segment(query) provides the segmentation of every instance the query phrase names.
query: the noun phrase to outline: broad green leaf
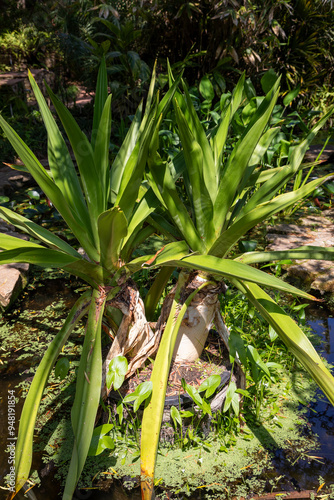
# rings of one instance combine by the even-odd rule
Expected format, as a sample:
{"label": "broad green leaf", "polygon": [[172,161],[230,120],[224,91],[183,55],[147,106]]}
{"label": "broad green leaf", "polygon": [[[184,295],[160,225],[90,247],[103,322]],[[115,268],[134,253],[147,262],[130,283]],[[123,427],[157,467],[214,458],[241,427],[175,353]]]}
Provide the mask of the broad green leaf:
{"label": "broad green leaf", "polygon": [[309,340],[298,326],[273,300],[270,296],[254,283],[241,284],[236,283],[262,315],[275,330],[291,352],[293,353],[306,369],[328,398],[333,405],[334,403],[334,378],[324,364]]}
{"label": "broad green leaf", "polygon": [[228,107],[223,117],[215,135],[212,139],[214,156],[216,176],[218,185],[219,185],[220,173],[221,160],[224,146],[225,146],[227,136],[231,117],[232,102]]}
{"label": "broad green leaf", "polygon": [[128,171],[124,170],[119,191],[115,203],[117,205],[121,208],[128,220],[130,219],[137,199],[141,183],[142,183],[144,170],[146,165],[149,145],[153,135],[158,125],[156,118],[156,106],[153,106],[151,112],[147,119],[147,122],[140,136],[138,144],[135,148],[129,160],[133,162],[132,168]]}
{"label": "broad green leaf", "polygon": [[300,85],[297,86],[297,87],[286,94],[283,100],[283,103],[286,107],[290,105],[293,100],[297,97],[300,91]]}
{"label": "broad green leaf", "polygon": [[109,389],[113,383],[114,390],[118,390],[122,385],[124,381],[125,376],[128,370],[128,364],[127,359],[123,356],[119,355],[112,359],[109,364],[109,367],[106,379],[107,388]]}
{"label": "broad green leaf", "polygon": [[145,255],[135,259],[126,264],[126,267],[133,273],[140,269],[144,267],[148,267],[152,265],[159,265],[157,266],[165,265],[167,266],[169,262],[171,262],[175,259],[181,259],[189,254],[189,249],[187,245],[184,241],[180,241],[167,244],[155,254],[151,255]]}
{"label": "broad green leaf", "polygon": [[175,428],[177,428],[177,422],[181,427],[182,425],[182,419],[179,411],[175,406],[171,406],[170,413],[171,416],[173,420]]}
{"label": "broad green leaf", "polygon": [[109,436],[105,435],[110,432],[113,428],[113,424],[104,424],[99,426],[94,429],[91,442],[88,453],[88,456],[95,456],[99,455],[106,449],[115,449],[115,441]]}
{"label": "broad green leaf", "polygon": [[184,379],[181,379],[182,386],[183,388],[191,398],[194,402],[196,404],[201,407],[203,403],[203,400],[199,393],[199,392],[196,388],[192,386],[187,384]]}
{"label": "broad green leaf", "polygon": [[214,95],[215,95],[213,86],[208,76],[206,74],[200,81],[199,86],[199,90],[202,95],[206,100],[211,101],[214,99]]}
{"label": "broad green leaf", "polygon": [[63,496],[63,500],[71,500],[77,483],[79,479],[87,457],[93,433],[96,416],[100,399],[102,376],[101,333],[101,326],[105,302],[102,298],[99,290],[93,290],[92,301],[90,306],[84,342],[77,375],[76,390],[75,399],[72,408],[71,415],[71,419],[74,435],[74,444]]}
{"label": "broad green leaf", "polygon": [[251,345],[247,346],[247,348],[248,353],[249,357],[254,364],[258,367],[266,374],[268,378],[271,378],[269,370],[265,363],[263,361],[261,357],[255,347]]}
{"label": "broad green leaf", "polygon": [[219,386],[221,382],[221,377],[218,375],[211,375],[202,383],[198,389],[198,392],[202,392],[206,390],[205,395],[206,398],[210,398],[214,393]]}
{"label": "broad green leaf", "polygon": [[241,362],[244,366],[247,366],[247,354],[243,339],[241,337],[233,328],[230,333],[229,340],[230,356],[231,362],[235,362],[234,361],[238,355]]}
{"label": "broad green leaf", "polygon": [[125,238],[127,234],[127,221],[123,213],[119,207],[113,207],[100,215],[98,219],[98,232],[100,241],[101,265],[110,271],[120,267],[119,257],[123,238]]}
{"label": "broad green leaf", "polygon": [[25,400],[21,414],[19,427],[18,438],[16,443],[15,466],[16,479],[15,488],[18,492],[29,478],[30,470],[32,462],[33,438],[35,429],[35,424],[39,407],[45,387],[52,369],[61,350],[75,326],[88,311],[91,299],[91,293],[87,292],[80,298],[72,308],[63,326],[51,342],[38,367]]}
{"label": "broad green leaf", "polygon": [[268,93],[275,84],[279,77],[276,72],[272,69],[270,69],[262,76],[261,81],[261,85],[264,92],[264,93]]}
{"label": "broad green leaf", "polygon": [[236,392],[237,388],[235,382],[231,381],[230,380],[229,386],[227,391],[223,409],[223,412],[225,412],[229,409],[232,404],[233,398]]}
{"label": "broad green leaf", "polygon": [[0,207],[0,214],[2,219],[9,223],[13,224],[17,228],[35,238],[39,240],[50,247],[55,249],[60,250],[73,256],[79,258],[80,256],[77,251],[60,238],[53,233],[20,215],[4,207]]}
{"label": "broad green leaf", "polygon": [[40,245],[26,240],[18,237],[14,237],[9,235],[5,233],[0,233],[0,249],[5,250],[10,250],[24,248],[29,248],[34,249],[32,248],[44,249],[44,247]]}
{"label": "broad green leaf", "polygon": [[134,392],[128,395],[123,399],[123,403],[134,401],[134,404],[133,409],[136,413],[142,403],[151,396],[152,390],[153,384],[152,386],[152,381],[147,381],[142,383],[137,386]]}
{"label": "broad green leaf", "polygon": [[132,216],[128,226],[128,234],[124,238],[123,245],[124,247],[129,240],[129,245],[131,245],[131,240],[133,240],[136,234],[136,229],[138,229],[151,213],[159,206],[159,202],[157,198],[154,194],[152,189],[150,187],[141,199]]}
{"label": "broad green leaf", "polygon": [[59,359],[55,367],[55,376],[56,378],[60,378],[62,381],[67,375],[70,367],[70,363],[67,357],[63,357]]}
{"label": "broad green leaf", "polygon": [[[213,152],[211,148],[204,129],[198,117],[186,85],[182,81],[185,94],[183,101],[183,105],[179,105],[183,113],[196,142],[198,143],[202,151],[203,157],[203,179],[213,204],[217,194],[219,178],[218,180],[214,161]],[[175,109],[177,109],[177,104],[175,100]]]}
{"label": "broad green leaf", "polygon": [[[63,267],[72,264],[78,260],[80,260],[72,256],[56,250],[47,249],[36,244],[28,242],[22,243],[19,239],[19,247],[12,247],[12,249],[0,252],[0,263],[5,264],[17,262],[18,263],[24,263],[35,264],[44,267]],[[13,238],[13,240],[18,240],[18,238]],[[1,241],[4,241],[3,237]],[[9,245],[9,240],[7,240]]]}

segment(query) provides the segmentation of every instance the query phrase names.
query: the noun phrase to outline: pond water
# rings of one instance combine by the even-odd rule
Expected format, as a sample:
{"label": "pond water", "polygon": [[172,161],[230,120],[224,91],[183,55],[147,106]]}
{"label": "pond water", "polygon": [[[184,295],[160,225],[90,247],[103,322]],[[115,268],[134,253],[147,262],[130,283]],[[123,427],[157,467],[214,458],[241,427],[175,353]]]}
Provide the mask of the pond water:
{"label": "pond water", "polygon": [[[334,484],[334,408],[322,398],[319,390],[319,397],[310,405],[306,415],[310,431],[315,432],[319,437],[320,447],[315,450],[310,450],[309,455],[315,457],[310,463],[303,459],[297,460],[289,472],[290,480],[297,490],[311,490],[316,491],[321,481],[328,485]],[[324,318],[308,320],[308,322],[313,329],[319,336],[322,341],[319,349],[328,361],[334,365],[334,318]],[[114,484],[112,491],[104,492],[93,490],[75,492],[74,500],[88,499],[95,500],[106,500],[112,498],[116,500],[140,500],[140,490],[127,491],[119,484]],[[34,488],[25,495],[21,492],[15,497],[19,500],[27,499],[34,500],[58,500],[60,488],[58,482],[54,480],[51,474],[41,480],[41,488]],[[8,390],[12,390],[24,376],[16,373],[2,376],[0,382],[0,422],[2,428],[7,429],[7,404]],[[274,461],[277,477],[288,472],[284,468],[286,462],[279,450]],[[0,452],[0,486],[2,486],[4,476],[8,471],[8,454]],[[7,444],[6,439],[6,433],[0,433],[0,450],[4,450]],[[40,457],[36,456],[34,467],[43,467]],[[6,500],[6,492],[0,488],[0,500]],[[16,415],[20,413],[22,402],[16,405]],[[204,491],[195,498],[205,498]]]}

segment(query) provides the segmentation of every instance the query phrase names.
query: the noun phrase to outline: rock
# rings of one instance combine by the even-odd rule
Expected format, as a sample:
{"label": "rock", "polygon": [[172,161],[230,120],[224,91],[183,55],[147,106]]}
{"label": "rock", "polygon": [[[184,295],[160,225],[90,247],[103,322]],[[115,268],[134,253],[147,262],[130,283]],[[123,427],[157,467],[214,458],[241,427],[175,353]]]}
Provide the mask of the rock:
{"label": "rock", "polygon": [[29,269],[29,264],[6,264],[0,266],[0,304],[2,309],[7,309],[14,301],[22,290],[27,284],[27,273]]}
{"label": "rock", "polygon": [[[21,263],[15,263],[11,264],[6,264],[0,265],[0,308],[4,310],[8,308],[15,300],[26,285],[28,280],[28,276],[29,264]],[[28,236],[19,234],[14,231],[15,227],[0,219],[0,233],[4,233],[15,237],[28,240]]]}
{"label": "rock", "polygon": [[[269,243],[266,250],[283,250],[305,246],[334,247],[334,209],[330,209],[322,212],[322,216],[312,215],[302,218],[299,225],[293,224],[282,224],[272,227],[267,227],[267,233],[266,238]],[[317,290],[322,294],[326,292],[334,293],[334,262],[323,260],[297,260],[291,265],[284,266],[289,277],[296,278],[302,282],[308,290]]]}

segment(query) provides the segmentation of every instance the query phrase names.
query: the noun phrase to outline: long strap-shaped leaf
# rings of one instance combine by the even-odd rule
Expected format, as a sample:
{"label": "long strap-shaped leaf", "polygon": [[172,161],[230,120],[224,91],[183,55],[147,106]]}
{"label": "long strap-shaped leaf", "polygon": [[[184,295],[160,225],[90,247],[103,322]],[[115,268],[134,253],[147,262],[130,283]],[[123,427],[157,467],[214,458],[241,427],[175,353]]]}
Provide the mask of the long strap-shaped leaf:
{"label": "long strap-shaped leaf", "polygon": [[51,178],[44,168],[33,153],[4,119],[0,115],[0,125],[3,129],[8,139],[19,156],[45,194],[52,202],[74,234],[92,259],[98,260],[98,255],[93,245],[87,235],[86,229],[74,216],[70,207],[61,191]]}
{"label": "long strap-shaped leaf", "polygon": [[268,179],[256,192],[247,203],[239,215],[239,217],[252,210],[262,203],[273,198],[278,191],[288,182],[291,177],[293,177],[300,167],[302,161],[306,152],[317,133],[324,125],[329,118],[334,112],[334,107],[327,113],[326,113],[312,129],[308,135],[299,145],[295,147],[290,159],[289,165],[286,166],[278,170],[276,174]]}
{"label": "long strap-shaped leaf", "polygon": [[77,162],[84,191],[87,205],[90,216],[95,243],[98,248],[97,223],[97,218],[105,209],[104,203],[105,197],[102,193],[103,186],[97,169],[95,163],[94,152],[90,143],[87,137],[81,130],[79,126],[69,111],[59,99],[54,94],[51,89],[47,86],[48,93],[63,125],[70,142]]}
{"label": "long strap-shaped leaf", "polygon": [[110,271],[117,269],[119,265],[120,252],[123,238],[125,238],[128,230],[127,225],[127,221],[124,214],[119,207],[113,207],[99,216],[98,221],[98,228],[100,241],[101,257],[101,265],[105,268]]}
{"label": "long strap-shaped leaf", "polygon": [[42,242],[50,247],[64,252],[79,258],[80,256],[77,251],[63,240],[51,232],[44,228],[38,225],[32,221],[10,210],[5,207],[0,206],[0,214],[2,219],[9,223],[13,224],[17,228]]}
{"label": "long strap-shaped leaf", "polygon": [[272,262],[277,260],[290,259],[307,259],[334,261],[334,249],[333,247],[303,246],[297,248],[282,250],[259,252],[248,252],[236,258],[237,261],[247,264],[267,262]]}
{"label": "long strap-shaped leaf", "polygon": [[[209,247],[215,237],[215,230],[213,220],[213,206],[212,199],[215,200],[215,196],[218,188],[218,174],[216,175],[210,146],[203,130],[205,141],[210,151],[211,159],[209,163],[207,149],[198,143],[189,127],[184,115],[176,102],[175,109],[186,164],[189,181],[191,188],[191,198],[196,221],[196,227],[203,238],[204,246]],[[211,168],[211,176],[205,175]],[[198,124],[202,129],[202,124]]]}
{"label": "long strap-shaped leaf", "polygon": [[31,385],[22,410],[16,447],[15,461],[16,481],[15,490],[19,491],[28,479],[32,462],[33,440],[36,418],[43,392],[48,380],[51,371],[56,361],[59,354],[73,329],[78,322],[88,311],[91,299],[91,292],[86,292],[75,304],[72,308],[62,328],[50,344],[39,365]]}
{"label": "long strap-shaped leaf", "polygon": [[221,179],[218,193],[214,208],[214,219],[217,235],[217,237],[220,233],[231,205],[234,200],[243,177],[255,148],[267,124],[279,93],[277,89],[278,81],[262,102],[251,121],[245,132],[236,145],[225,168]]}
{"label": "long strap-shaped leaf", "polygon": [[52,115],[48,107],[43,95],[29,71],[29,80],[40,109],[48,135],[48,154],[49,164],[53,179],[55,183],[60,189],[74,213],[79,219],[81,223],[90,233],[90,238],[92,238],[90,219],[81,188],[75,169],[66,144]]}
{"label": "long strap-shaped leaf", "polygon": [[48,249],[29,242],[21,243],[20,239],[14,237],[10,244],[7,237],[7,242],[11,245],[11,249],[0,252],[0,264],[24,263],[34,264],[43,267],[51,267],[60,268],[83,279],[88,283],[95,288],[106,283],[109,275],[108,271],[101,266],[81,258],[77,258],[71,255],[55,250]]}
{"label": "long strap-shaped leaf", "polygon": [[94,104],[93,126],[91,142],[93,149],[95,149],[95,144],[98,137],[98,131],[102,115],[108,95],[108,84],[107,71],[105,58],[103,55],[100,65],[97,80],[95,97]]}
{"label": "long strap-shaped leaf", "polygon": [[151,183],[152,189],[156,192],[157,190],[165,204],[174,223],[181,233],[183,237],[194,251],[202,251],[204,247],[201,237],[188,213],[186,208],[180,198],[173,178],[166,163],[162,161],[156,150],[157,146],[151,144],[150,154],[148,158],[148,164],[153,178],[148,177]]}
{"label": "long strap-shaped leaf", "polygon": [[284,282],[274,276],[240,262],[228,259],[222,259],[209,255],[194,255],[186,256],[179,260],[173,258],[171,243],[168,255],[169,259],[165,258],[168,256],[162,252],[158,255],[152,264],[156,266],[169,266],[174,265],[178,267],[205,271],[209,274],[221,276],[228,278],[238,278],[236,279],[257,283],[261,285],[276,289],[312,300],[316,300],[313,296],[302,291],[295,287]]}
{"label": "long strap-shaped leaf", "polygon": [[172,356],[179,329],[187,308],[196,294],[206,286],[213,282],[206,282],[188,296],[187,300],[181,305],[181,292],[185,284],[187,275],[181,273],[177,286],[171,309],[154,364],[151,379],[153,386],[151,399],[143,414],[141,440],[141,478],[142,498],[145,500],[151,500],[153,492],[153,483],[156,457],[158,446],[168,378]]}
{"label": "long strap-shaped leaf", "polygon": [[316,179],[296,190],[278,196],[272,200],[259,205],[251,211],[247,212],[243,217],[239,219],[234,223],[225,231],[221,235],[212,246],[209,251],[210,255],[225,256],[227,253],[247,231],[254,227],[261,222],[278,212],[292,205],[298,201],[304,198],[314,191],[314,189],[330,179],[334,175],[330,174],[319,179]]}
{"label": "long strap-shaped leaf", "polygon": [[79,479],[86,460],[93,432],[95,420],[100,398],[102,375],[101,334],[101,326],[106,298],[100,291],[94,290],[92,296],[87,323],[85,338],[78,370],[76,388],[76,393],[71,414],[72,425],[74,434],[74,443],[71,460],[67,477],[63,496],[63,500],[71,500],[77,483]]}
{"label": "long strap-shaped leaf", "polygon": [[256,284],[243,283],[237,286],[245,293],[247,297],[260,312],[261,314],[275,330],[280,337],[289,349],[303,365],[325,394],[334,406],[334,378],[324,364],[309,340],[295,322],[272,300],[270,296],[266,293]]}

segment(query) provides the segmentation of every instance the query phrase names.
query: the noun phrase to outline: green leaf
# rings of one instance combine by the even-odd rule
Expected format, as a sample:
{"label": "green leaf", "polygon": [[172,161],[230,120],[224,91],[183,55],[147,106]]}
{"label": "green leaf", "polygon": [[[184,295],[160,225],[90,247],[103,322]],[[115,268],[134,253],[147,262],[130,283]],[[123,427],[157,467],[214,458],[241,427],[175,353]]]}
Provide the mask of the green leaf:
{"label": "green leaf", "polygon": [[63,357],[59,359],[55,367],[55,376],[56,378],[60,378],[62,381],[67,375],[70,367],[70,363],[68,359],[69,358]]}
{"label": "green leaf", "polygon": [[170,414],[173,420],[175,428],[177,428],[177,422],[182,428],[182,419],[179,411],[175,406],[171,406]]}
{"label": "green leaf", "polygon": [[128,364],[127,359],[123,356],[119,355],[114,358],[110,361],[109,367],[106,379],[107,388],[109,389],[113,383],[114,390],[118,390],[122,385],[124,381],[125,376],[128,370]]}
{"label": "green leaf", "polygon": [[108,95],[108,88],[107,73],[105,57],[102,56],[98,74],[96,89],[94,104],[93,126],[92,133],[92,146],[95,150],[95,143],[99,136],[99,132],[100,123],[103,112]]}
{"label": "green leaf", "polygon": [[[226,166],[220,184],[216,201],[214,205],[214,219],[217,237],[221,233],[226,217],[237,194],[239,186],[242,181],[250,159],[258,143],[267,124],[274,106],[276,102],[279,92],[276,87],[265,98],[254,115],[249,125],[235,146]],[[246,174],[250,175],[251,171]]]}
{"label": "green leaf", "polygon": [[223,276],[229,278],[236,278],[242,281],[253,282],[276,289],[314,300],[313,296],[306,293],[291,285],[290,285],[275,277],[257,269],[247,265],[240,266],[241,263],[234,260],[217,258],[210,255],[202,255],[198,256],[193,254],[194,255],[186,256],[180,260],[174,259],[172,255],[170,255],[170,260],[160,262],[160,255],[158,255],[155,261],[156,265],[173,265],[180,267],[206,271],[210,274]]}
{"label": "green leaf", "polygon": [[120,267],[119,261],[121,248],[123,239],[127,234],[127,221],[124,214],[119,207],[113,207],[100,215],[98,219],[98,232],[100,241],[101,265],[110,271],[111,271]]}
{"label": "green leaf", "polygon": [[202,383],[198,389],[198,392],[202,392],[206,390],[205,395],[206,398],[210,398],[214,393],[219,386],[221,382],[221,377],[218,375],[211,375]]}
{"label": "green leaf", "polygon": [[148,495],[152,494],[156,455],[158,447],[162,416],[163,415],[165,398],[170,366],[173,352],[178,332],[185,313],[188,306],[195,295],[205,286],[212,282],[207,282],[191,293],[182,306],[180,300],[181,292],[186,282],[186,276],[182,273],[180,273],[174,297],[169,315],[152,371],[151,379],[153,386],[151,400],[144,410],[142,423],[141,446],[141,473],[143,478],[142,483],[142,489],[148,492]]}
{"label": "green leaf", "polygon": [[137,143],[137,151],[139,147],[138,141],[142,112],[142,102],[139,106],[133,119],[129,130],[114,160],[110,173],[110,190],[111,202],[115,203],[119,191],[124,170],[126,167],[131,156],[132,156],[132,162],[136,161],[135,160],[136,153],[133,152]]}
{"label": "green leaf", "polygon": [[90,257],[95,260],[97,256],[96,250],[92,245],[92,241],[87,236],[87,228],[78,220],[73,212],[72,208],[67,202],[62,192],[54,182],[32,152],[11,127],[7,123],[0,115],[0,124],[9,140],[19,156],[29,171],[46,195],[52,202],[65,221],[86,250]]}
{"label": "green leaf", "polygon": [[206,74],[200,81],[199,86],[199,90],[203,97],[205,99],[211,102],[214,98],[215,92],[214,94],[214,89],[210,80],[208,76]]}
{"label": "green leaf", "polygon": [[273,300],[273,299],[257,285],[252,283],[242,285],[236,281],[235,283],[259,311],[262,315],[275,330],[291,352],[296,356],[328,398],[333,405],[334,403],[334,378],[324,364],[309,340],[298,326]]}
{"label": "green leaf", "polygon": [[0,207],[0,214],[2,219],[11,224],[22,231],[39,240],[50,247],[64,252],[78,258],[80,257],[80,254],[73,248],[60,238],[53,233],[20,215],[4,207]]}
{"label": "green leaf", "polygon": [[266,364],[262,361],[261,357],[255,347],[251,345],[247,346],[247,349],[249,356],[248,356],[252,363],[253,364],[254,364],[258,367],[266,374],[269,379],[271,378],[269,370]]}
{"label": "green leaf", "polygon": [[243,339],[241,337],[233,328],[230,333],[229,339],[228,344],[229,342],[230,354],[230,358],[232,362],[236,359],[237,355],[239,356],[241,363],[245,366],[247,366],[247,355],[246,350]]}
{"label": "green leaf", "polygon": [[134,392],[128,395],[123,399],[123,403],[134,401],[134,405],[133,409],[136,413],[141,404],[152,395],[152,381],[147,381],[142,383],[137,386]]}
{"label": "green leaf", "polygon": [[31,73],[28,71],[29,80],[39,106],[48,134],[48,158],[53,180],[61,191],[66,199],[72,210],[83,226],[86,226],[88,231],[90,231],[90,237],[92,237],[90,219],[76,172],[66,144],[59,130],[58,126],[49,109],[42,93],[38,87]]}
{"label": "green leaf", "polygon": [[104,424],[94,429],[89,449],[88,456],[95,456],[99,455],[106,449],[115,449],[115,441],[109,436],[105,435],[112,430],[113,426],[112,424]]}
{"label": "green leaf", "polygon": [[[289,264],[292,259],[304,259],[325,260],[334,261],[334,248],[332,247],[303,246],[293,249],[259,252],[253,252],[247,253],[234,259],[247,264],[266,262],[281,261],[280,264]],[[286,262],[282,261],[286,258]]]}
{"label": "green leaf", "polygon": [[184,379],[181,379],[182,386],[183,388],[188,394],[191,397],[195,404],[196,404],[201,407],[203,404],[203,400],[201,396],[200,395],[198,390],[192,386],[187,384],[186,383]]}
{"label": "green leaf", "polygon": [[213,171],[213,176],[205,176],[205,172],[207,172],[209,168],[213,169],[215,165],[205,165],[204,156],[204,151],[194,137],[181,110],[176,103],[175,110],[186,164],[189,181],[191,188],[191,198],[195,216],[196,224],[196,228],[202,237],[203,241],[206,245],[210,245],[210,243],[214,238],[213,210],[212,199],[214,200],[218,185],[218,181]]}
{"label": "green leaf", "polygon": [[70,334],[74,328],[81,319],[88,311],[91,299],[91,293],[87,292],[78,300],[72,308],[63,326],[51,342],[38,367],[30,387],[28,394],[25,399],[20,419],[18,437],[16,444],[15,465],[15,472],[16,476],[15,485],[16,491],[19,491],[28,479],[32,462],[33,439],[37,414],[45,387],[52,369],[60,353]]}
{"label": "green leaf", "polygon": [[[179,196],[176,186],[168,167],[157,155],[151,153],[148,159],[148,163],[155,185],[168,209],[168,211],[178,229],[191,248],[196,251],[203,249],[203,244],[199,234],[195,226]],[[153,182],[149,178],[152,188],[154,188]]]}
{"label": "green leaf", "polygon": [[78,166],[87,204],[95,240],[96,244],[97,234],[96,222],[98,217],[105,209],[103,192],[103,186],[95,164],[94,153],[91,145],[86,136],[81,130],[77,123],[71,114],[61,101],[56,97],[47,85],[47,90],[58,115],[61,120],[72,147]]}
{"label": "green leaf", "polygon": [[278,212],[292,205],[312,193],[315,187],[321,185],[333,176],[330,173],[330,175],[311,181],[295,191],[288,192],[278,196],[270,201],[258,205],[251,211],[246,210],[242,217],[239,215],[236,220],[229,227],[215,242],[209,250],[210,254],[218,256],[224,256],[236,243],[248,231],[264,220]]}
{"label": "green leaf", "polygon": [[225,412],[229,409],[232,404],[233,399],[237,389],[235,382],[231,381],[230,381],[226,395],[225,401],[224,403],[223,412]]}
{"label": "green leaf", "polygon": [[270,69],[262,76],[261,81],[261,85],[263,90],[266,94],[270,91],[277,81],[279,77],[273,69]]}
{"label": "green leaf", "polygon": [[90,306],[84,342],[77,375],[76,392],[71,414],[71,419],[74,435],[74,444],[63,496],[63,500],[71,500],[77,483],[79,479],[84,466],[91,442],[97,412],[100,399],[102,376],[101,337],[101,328],[102,320],[105,304],[105,300],[101,300],[100,291],[93,289],[92,301]]}
{"label": "green leaf", "polygon": [[287,93],[283,100],[283,103],[285,107],[289,106],[293,100],[297,97],[300,91],[300,86],[299,84],[296,88],[291,91]]}
{"label": "green leaf", "polygon": [[97,136],[95,140],[94,155],[94,160],[96,168],[101,184],[101,191],[100,195],[103,200],[102,205],[105,210],[108,206],[110,183],[110,172],[109,165],[110,167],[109,154],[110,145],[111,123],[111,96],[110,94],[106,101],[100,120]]}

